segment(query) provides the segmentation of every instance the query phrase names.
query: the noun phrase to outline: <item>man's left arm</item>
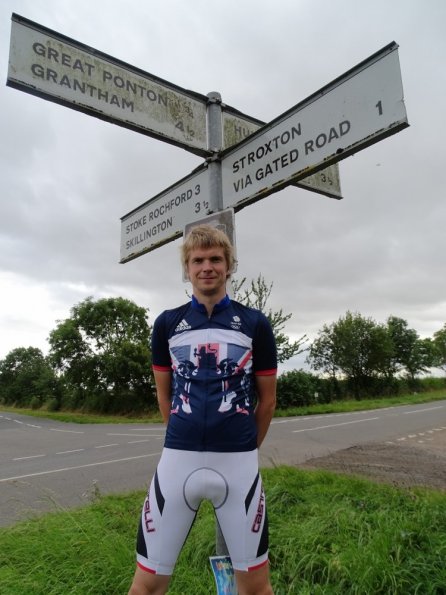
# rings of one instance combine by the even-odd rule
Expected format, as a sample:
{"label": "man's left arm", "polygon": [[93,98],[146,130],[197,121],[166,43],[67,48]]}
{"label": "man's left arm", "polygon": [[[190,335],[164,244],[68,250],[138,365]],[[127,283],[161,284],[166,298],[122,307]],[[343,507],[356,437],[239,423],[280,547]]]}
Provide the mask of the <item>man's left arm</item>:
{"label": "man's left arm", "polygon": [[254,412],[257,428],[258,437],[257,440],[257,446],[260,447],[266,435],[276,407],[276,391],[277,377],[275,373],[270,375],[256,375],[255,380],[257,396],[257,404]]}

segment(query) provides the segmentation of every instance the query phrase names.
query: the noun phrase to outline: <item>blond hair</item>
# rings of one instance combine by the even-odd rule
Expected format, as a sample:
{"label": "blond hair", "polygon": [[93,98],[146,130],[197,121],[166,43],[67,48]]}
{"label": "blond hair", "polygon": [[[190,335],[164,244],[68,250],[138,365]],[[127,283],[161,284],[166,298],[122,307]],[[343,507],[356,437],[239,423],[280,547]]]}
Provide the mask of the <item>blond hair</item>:
{"label": "blond hair", "polygon": [[196,249],[222,248],[228,268],[228,276],[233,271],[235,262],[234,251],[233,247],[227,235],[222,231],[216,227],[209,225],[199,225],[192,228],[186,237],[181,247],[181,261],[183,266],[183,270],[187,271],[187,265],[191,252]]}

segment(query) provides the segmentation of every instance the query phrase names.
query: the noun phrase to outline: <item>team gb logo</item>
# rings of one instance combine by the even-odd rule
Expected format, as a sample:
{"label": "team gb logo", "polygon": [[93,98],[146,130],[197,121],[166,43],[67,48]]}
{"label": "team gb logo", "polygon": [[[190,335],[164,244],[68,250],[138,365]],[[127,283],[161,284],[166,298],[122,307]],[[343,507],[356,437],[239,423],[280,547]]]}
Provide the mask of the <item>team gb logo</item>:
{"label": "team gb logo", "polygon": [[233,318],[230,324],[231,328],[235,330],[240,330],[241,326],[241,320],[239,316],[233,316]]}

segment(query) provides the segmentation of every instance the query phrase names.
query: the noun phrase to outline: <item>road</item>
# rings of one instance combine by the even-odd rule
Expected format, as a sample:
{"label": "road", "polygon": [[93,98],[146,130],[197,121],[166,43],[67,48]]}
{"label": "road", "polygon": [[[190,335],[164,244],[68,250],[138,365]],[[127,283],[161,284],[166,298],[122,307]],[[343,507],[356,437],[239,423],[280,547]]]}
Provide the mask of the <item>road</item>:
{"label": "road", "polygon": [[[122,493],[146,488],[160,456],[164,437],[164,426],[159,424],[131,424],[83,425],[63,423],[0,411],[0,526],[6,526],[41,512],[55,511],[88,504],[97,494]],[[261,466],[268,466],[281,464],[298,465],[316,457],[324,456],[357,445],[372,443],[396,443],[410,436],[436,431],[446,430],[446,400],[426,404],[397,407],[360,412],[274,419],[260,454]]]}

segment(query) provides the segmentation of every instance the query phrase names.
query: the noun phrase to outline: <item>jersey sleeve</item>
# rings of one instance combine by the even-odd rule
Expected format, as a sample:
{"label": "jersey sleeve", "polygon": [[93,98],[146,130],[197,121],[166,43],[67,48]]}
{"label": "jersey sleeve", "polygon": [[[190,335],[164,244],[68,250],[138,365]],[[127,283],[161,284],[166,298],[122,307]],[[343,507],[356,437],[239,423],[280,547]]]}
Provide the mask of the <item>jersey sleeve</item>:
{"label": "jersey sleeve", "polygon": [[166,329],[166,312],[164,312],[156,318],[152,331],[151,347],[152,351],[152,366],[154,370],[163,371],[169,371],[171,368],[171,356],[170,356],[168,340]]}
{"label": "jersey sleeve", "polygon": [[273,375],[277,374],[277,351],[276,344],[272,328],[267,318],[263,313],[259,312],[259,319],[257,325],[255,334],[253,338],[253,370],[255,375]]}

